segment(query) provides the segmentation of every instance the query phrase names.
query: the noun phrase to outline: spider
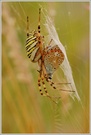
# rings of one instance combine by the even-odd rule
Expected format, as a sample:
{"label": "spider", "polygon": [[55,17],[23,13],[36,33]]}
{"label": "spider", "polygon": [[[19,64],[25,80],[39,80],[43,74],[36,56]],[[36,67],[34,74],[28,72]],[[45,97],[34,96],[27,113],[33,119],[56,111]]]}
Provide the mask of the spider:
{"label": "spider", "polygon": [[[26,47],[27,55],[33,63],[34,62],[38,62],[39,68],[40,66],[39,75],[38,82],[38,86],[40,93],[42,96],[46,96],[50,98],[52,101],[56,103],[54,99],[53,101],[53,97],[50,96],[45,85],[44,79],[45,80],[54,88],[52,89],[57,89],[54,82],[53,83],[52,78],[53,74],[55,71],[64,60],[65,57],[62,51],[58,46],[59,45],[56,45],[52,46],[52,42],[53,40],[52,38],[47,47],[44,46],[44,36],[41,35],[40,26],[40,20],[41,12],[41,8],[39,8],[39,14],[38,27],[38,31],[34,30],[31,32],[29,32],[29,18],[27,15],[27,32]],[[41,87],[41,82],[43,87],[45,93],[43,93]],[[67,90],[59,89],[65,91],[73,92],[75,91],[69,90]],[[71,84],[69,83],[62,83],[65,84]],[[62,84],[61,82],[60,84]]]}

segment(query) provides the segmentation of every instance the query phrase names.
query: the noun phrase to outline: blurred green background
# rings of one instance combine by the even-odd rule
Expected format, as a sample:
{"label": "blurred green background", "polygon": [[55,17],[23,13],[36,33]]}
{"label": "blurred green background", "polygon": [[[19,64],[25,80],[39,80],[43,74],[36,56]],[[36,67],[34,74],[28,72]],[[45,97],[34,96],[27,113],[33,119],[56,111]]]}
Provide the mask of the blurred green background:
{"label": "blurred green background", "polygon": [[[2,23],[3,27],[2,32],[2,132],[5,133],[89,133],[89,74],[89,16],[90,8],[88,2],[44,2],[6,2],[8,3],[2,2]],[[60,40],[66,49],[68,58],[72,69],[75,82],[79,95],[81,99],[81,102],[75,101],[69,97],[65,96],[61,99],[57,105],[53,103],[50,99],[41,96],[38,90],[37,82],[38,76],[38,71],[37,73],[38,65],[35,63],[33,63],[27,58],[25,49],[26,35],[26,18],[28,14],[30,21],[30,30],[37,29],[38,21],[38,14],[39,6],[47,10],[48,14],[53,20],[59,36]],[[45,24],[45,18],[41,12],[41,29],[42,35],[47,36],[45,29],[44,22]],[[55,73],[53,78],[57,83],[57,77],[59,77],[61,83],[61,77],[58,75],[61,73],[61,69],[58,69]],[[48,92],[52,94],[52,91],[56,95],[57,92],[52,90],[52,88],[46,83]]]}

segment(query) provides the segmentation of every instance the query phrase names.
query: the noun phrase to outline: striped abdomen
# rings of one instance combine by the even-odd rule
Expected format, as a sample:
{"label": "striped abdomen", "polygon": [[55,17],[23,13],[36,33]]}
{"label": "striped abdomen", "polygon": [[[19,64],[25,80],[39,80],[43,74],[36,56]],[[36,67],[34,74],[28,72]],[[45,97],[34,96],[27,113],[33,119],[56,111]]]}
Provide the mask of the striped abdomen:
{"label": "striped abdomen", "polygon": [[40,58],[41,57],[40,48],[38,46],[38,42],[37,37],[35,32],[31,33],[33,32],[29,33],[29,34],[26,40],[26,49],[28,58],[30,58],[32,62],[37,62]]}

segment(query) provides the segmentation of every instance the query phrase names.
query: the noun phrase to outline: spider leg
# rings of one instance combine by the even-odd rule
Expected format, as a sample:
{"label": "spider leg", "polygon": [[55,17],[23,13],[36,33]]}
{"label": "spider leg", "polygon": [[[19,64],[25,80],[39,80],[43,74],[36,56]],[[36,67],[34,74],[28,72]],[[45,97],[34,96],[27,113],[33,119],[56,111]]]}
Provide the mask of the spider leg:
{"label": "spider leg", "polygon": [[[63,89],[59,89],[55,86],[56,84],[50,79],[46,79],[46,80],[50,85],[51,86],[54,88],[52,89],[56,89],[61,91],[70,92],[74,92],[76,91],[72,90],[67,89],[69,90]],[[57,83],[60,84],[72,84],[70,83]]]}
{"label": "spider leg", "polygon": [[47,96],[42,92],[41,85],[41,79],[40,74],[38,80],[38,85],[39,91],[42,96]]}
{"label": "spider leg", "polygon": [[51,39],[48,45],[49,46],[53,40],[54,39]]}
{"label": "spider leg", "polygon": [[46,96],[50,97],[49,96],[49,93],[47,91],[44,80],[44,79],[43,75],[41,78],[43,87],[46,94]]}
{"label": "spider leg", "polygon": [[38,26],[38,31],[40,37],[40,22],[41,12],[41,8],[39,8],[39,15]]}
{"label": "spider leg", "polygon": [[27,37],[29,37],[29,17],[27,15]]}
{"label": "spider leg", "polygon": [[[48,93],[45,85],[44,78],[42,74],[43,74],[43,65],[42,61],[39,61],[40,66],[40,70],[38,71],[39,73],[38,85],[40,94],[44,96],[46,96],[50,98],[52,98],[48,95],[50,94]],[[43,87],[46,94],[43,93],[41,87],[41,81],[43,86]]]}
{"label": "spider leg", "polygon": [[57,103],[57,102],[53,100],[51,96],[49,94],[45,85],[44,79],[43,75],[41,78],[42,80],[42,84],[47,97],[49,97],[53,102]]}
{"label": "spider leg", "polygon": [[[49,98],[55,103],[57,104],[57,102],[52,99],[52,98],[47,91],[44,80],[43,76],[42,78],[40,76],[38,80],[38,85],[39,91],[41,95]],[[44,90],[46,94],[43,93],[41,87],[41,79],[42,79],[42,83]]]}

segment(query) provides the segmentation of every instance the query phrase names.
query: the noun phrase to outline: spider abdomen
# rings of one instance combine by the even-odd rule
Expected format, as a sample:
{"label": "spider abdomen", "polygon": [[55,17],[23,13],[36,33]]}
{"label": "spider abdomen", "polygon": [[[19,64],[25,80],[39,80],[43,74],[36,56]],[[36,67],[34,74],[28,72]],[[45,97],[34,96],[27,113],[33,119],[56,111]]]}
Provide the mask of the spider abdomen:
{"label": "spider abdomen", "polygon": [[[31,58],[29,59],[33,62],[38,62],[38,60],[39,60],[41,56],[40,47],[39,46],[40,42],[38,38],[38,33],[34,31],[30,33],[29,33],[27,38],[26,41],[26,50],[28,58]],[[39,37],[42,38],[42,36]],[[42,40],[42,39],[41,38],[41,40]]]}

